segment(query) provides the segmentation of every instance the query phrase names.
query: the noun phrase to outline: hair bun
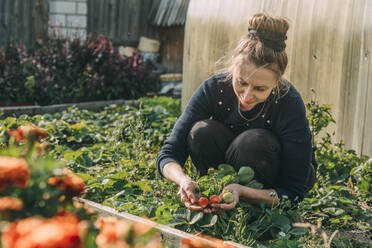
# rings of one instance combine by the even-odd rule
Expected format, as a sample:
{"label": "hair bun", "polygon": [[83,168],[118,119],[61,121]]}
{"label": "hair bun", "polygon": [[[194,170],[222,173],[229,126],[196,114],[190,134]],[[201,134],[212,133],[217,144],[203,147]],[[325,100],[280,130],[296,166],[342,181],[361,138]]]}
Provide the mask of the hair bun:
{"label": "hair bun", "polygon": [[286,46],[285,41],[287,37],[285,33],[269,31],[265,30],[258,30],[253,27],[249,26],[248,29],[248,37],[252,39],[256,39],[258,38],[264,45],[269,47],[273,49],[274,51],[279,52],[285,50]]}
{"label": "hair bun", "polygon": [[271,48],[275,51],[278,52],[285,50],[286,46],[285,41],[287,38],[286,34],[289,28],[289,24],[286,18],[279,16],[274,16],[270,14],[266,13],[259,13],[253,15],[249,21],[248,33],[248,37],[254,40],[258,40],[262,42],[264,46]]}

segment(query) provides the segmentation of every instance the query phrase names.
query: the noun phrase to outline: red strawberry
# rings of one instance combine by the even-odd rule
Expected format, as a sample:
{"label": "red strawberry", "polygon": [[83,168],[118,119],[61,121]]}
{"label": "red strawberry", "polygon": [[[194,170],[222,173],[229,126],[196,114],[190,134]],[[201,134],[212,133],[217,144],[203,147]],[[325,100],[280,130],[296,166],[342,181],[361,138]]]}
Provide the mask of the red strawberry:
{"label": "red strawberry", "polygon": [[209,199],[210,203],[221,203],[222,200],[221,200],[219,196],[215,195],[211,195]]}
{"label": "red strawberry", "polygon": [[205,197],[201,197],[198,201],[198,205],[202,207],[204,207],[208,206],[209,202],[207,198]]}

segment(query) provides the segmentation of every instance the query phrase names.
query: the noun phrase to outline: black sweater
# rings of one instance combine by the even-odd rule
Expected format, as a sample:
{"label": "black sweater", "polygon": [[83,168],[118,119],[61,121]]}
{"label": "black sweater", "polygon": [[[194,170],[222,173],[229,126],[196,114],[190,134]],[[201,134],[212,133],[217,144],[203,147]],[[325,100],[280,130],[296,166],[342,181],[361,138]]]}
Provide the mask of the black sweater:
{"label": "black sweater", "polygon": [[297,197],[302,201],[306,188],[307,178],[309,172],[312,154],[311,134],[306,116],[306,110],[302,99],[298,91],[288,82],[283,79],[290,87],[288,92],[277,101],[271,94],[265,103],[258,103],[252,110],[241,113],[248,119],[253,118],[260,114],[258,118],[249,123],[240,116],[238,112],[238,101],[232,86],[231,80],[225,80],[225,74],[219,74],[208,79],[196,90],[182,114],[174,127],[170,136],[165,142],[158,156],[157,163],[158,172],[163,176],[162,172],[164,165],[170,162],[175,162],[183,166],[188,156],[187,141],[187,137],[193,124],[198,121],[211,118],[221,122],[232,130],[233,133],[237,135],[248,129],[255,128],[263,128],[272,131],[277,137],[281,145],[281,156],[278,183],[275,188],[280,198],[284,195],[288,196],[292,200]]}

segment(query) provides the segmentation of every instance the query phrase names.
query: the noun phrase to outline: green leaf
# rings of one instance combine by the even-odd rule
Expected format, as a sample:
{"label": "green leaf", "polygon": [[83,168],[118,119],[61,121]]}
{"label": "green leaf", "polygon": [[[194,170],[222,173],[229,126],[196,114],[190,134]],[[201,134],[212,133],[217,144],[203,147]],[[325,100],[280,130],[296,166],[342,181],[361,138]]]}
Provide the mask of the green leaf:
{"label": "green leaf", "polygon": [[175,219],[182,219],[187,220],[187,209],[185,208],[178,208],[173,215]]}
{"label": "green leaf", "polygon": [[338,218],[330,218],[330,222],[334,224],[336,224],[340,223],[340,219]]}
{"label": "green leaf", "polygon": [[297,236],[303,235],[307,233],[308,233],[308,229],[300,227],[296,228],[293,228],[293,229],[289,231],[289,235],[290,234]]}
{"label": "green leaf", "polygon": [[226,175],[230,174],[232,175],[236,174],[236,172],[234,168],[230,165],[228,164],[221,164],[219,165],[218,166],[218,170],[219,174],[223,174]]}
{"label": "green leaf", "polygon": [[76,159],[84,153],[80,150],[75,151],[69,150],[71,151],[66,151],[64,154],[63,158],[65,159],[63,160],[74,160]]}
{"label": "green leaf", "polygon": [[183,219],[184,220],[180,219],[182,220],[178,219],[174,219],[170,221],[167,225],[167,226],[174,227],[181,225],[189,224],[188,223],[187,221]]}
{"label": "green leaf", "polygon": [[85,181],[92,180],[93,180],[96,178],[94,177],[84,173],[75,173],[76,175]]}
{"label": "green leaf", "polygon": [[202,219],[204,215],[203,212],[200,212],[198,213],[192,217],[191,222],[190,220],[189,224],[192,225],[196,223]]}
{"label": "green leaf", "polygon": [[327,213],[335,216],[339,216],[345,213],[345,210],[339,208],[331,207],[327,207],[329,208],[325,208],[321,211],[323,211]]}
{"label": "green leaf", "polygon": [[281,215],[279,215],[275,220],[274,222],[275,224],[280,226],[283,227],[290,226],[290,219],[288,217]]}
{"label": "green leaf", "polygon": [[205,228],[206,227],[211,227],[215,225],[217,223],[218,217],[217,215],[213,215],[213,217],[211,219],[209,224],[206,224],[199,227]]}

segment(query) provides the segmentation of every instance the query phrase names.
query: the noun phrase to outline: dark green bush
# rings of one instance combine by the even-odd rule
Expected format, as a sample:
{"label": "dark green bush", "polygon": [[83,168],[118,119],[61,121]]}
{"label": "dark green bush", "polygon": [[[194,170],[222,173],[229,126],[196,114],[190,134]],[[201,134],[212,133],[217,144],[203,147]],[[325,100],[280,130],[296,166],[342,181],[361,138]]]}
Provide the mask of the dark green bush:
{"label": "dark green bush", "polygon": [[57,38],[50,38],[46,44],[29,52],[23,43],[18,44],[10,43],[0,52],[0,103],[7,105],[16,102],[28,102],[42,105],[90,100],[134,99],[143,96],[148,92],[156,90],[158,81],[157,76],[151,72],[153,66],[149,60],[145,62],[137,52],[129,57],[121,56],[113,47],[112,42],[100,34],[98,37],[89,36],[84,42],[78,39],[69,40]]}

